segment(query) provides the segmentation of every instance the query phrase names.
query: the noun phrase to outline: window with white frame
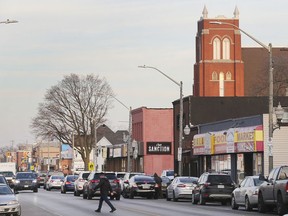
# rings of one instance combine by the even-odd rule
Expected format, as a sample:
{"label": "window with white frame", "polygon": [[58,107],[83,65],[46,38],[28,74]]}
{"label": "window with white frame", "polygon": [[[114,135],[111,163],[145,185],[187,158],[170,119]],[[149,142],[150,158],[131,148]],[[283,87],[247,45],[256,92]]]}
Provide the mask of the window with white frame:
{"label": "window with white frame", "polygon": [[213,59],[218,60],[220,59],[220,52],[221,54],[220,49],[220,43],[221,45],[220,40],[219,38],[215,38],[213,41]]}
{"label": "window with white frame", "polygon": [[230,40],[227,38],[226,37],[223,41],[222,45],[223,55],[223,59],[227,60],[230,59]]}

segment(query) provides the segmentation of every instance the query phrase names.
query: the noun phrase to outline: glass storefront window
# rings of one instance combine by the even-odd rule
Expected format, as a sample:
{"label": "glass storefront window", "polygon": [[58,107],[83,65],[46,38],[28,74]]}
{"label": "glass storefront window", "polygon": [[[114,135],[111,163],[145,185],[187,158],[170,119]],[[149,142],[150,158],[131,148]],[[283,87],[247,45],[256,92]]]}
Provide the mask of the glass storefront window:
{"label": "glass storefront window", "polygon": [[212,171],[219,172],[225,172],[229,174],[231,173],[231,156],[229,155],[215,155],[211,157],[211,167]]}

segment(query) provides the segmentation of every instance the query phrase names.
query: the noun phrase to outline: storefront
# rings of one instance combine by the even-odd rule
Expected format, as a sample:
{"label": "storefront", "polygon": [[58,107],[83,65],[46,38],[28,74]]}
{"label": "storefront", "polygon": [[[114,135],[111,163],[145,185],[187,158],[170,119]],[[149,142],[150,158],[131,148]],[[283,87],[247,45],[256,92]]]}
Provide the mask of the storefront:
{"label": "storefront", "polygon": [[193,139],[193,154],[199,156],[200,165],[203,172],[207,171],[224,172],[230,174],[236,183],[238,183],[247,175],[257,175],[263,172],[263,153],[264,149],[263,142],[263,125],[258,125],[256,126],[234,128],[230,128],[226,130],[210,132],[195,135]]}

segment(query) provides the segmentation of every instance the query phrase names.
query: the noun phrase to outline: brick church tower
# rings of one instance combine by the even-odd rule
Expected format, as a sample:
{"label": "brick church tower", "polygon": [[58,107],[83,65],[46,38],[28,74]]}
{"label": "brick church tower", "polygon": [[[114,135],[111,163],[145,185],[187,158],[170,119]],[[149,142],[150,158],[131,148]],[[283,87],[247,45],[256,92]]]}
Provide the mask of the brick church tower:
{"label": "brick church tower", "polygon": [[194,78],[193,95],[203,97],[215,96],[219,97],[232,96],[244,96],[244,64],[242,60],[241,47],[241,38],[240,31],[235,26],[239,27],[239,12],[236,6],[233,18],[228,18],[221,16],[212,19],[208,18],[208,12],[206,6],[204,6],[202,16],[198,23],[198,31],[196,37],[196,62],[194,66]]}

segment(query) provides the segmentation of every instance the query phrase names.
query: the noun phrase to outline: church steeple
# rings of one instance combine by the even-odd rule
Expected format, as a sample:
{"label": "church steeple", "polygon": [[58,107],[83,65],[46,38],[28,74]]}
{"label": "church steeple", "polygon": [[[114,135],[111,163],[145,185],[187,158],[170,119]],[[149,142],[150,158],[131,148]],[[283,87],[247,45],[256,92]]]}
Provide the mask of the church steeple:
{"label": "church steeple", "polygon": [[236,19],[239,19],[239,11],[237,6],[236,5],[233,15],[234,13],[234,17],[232,18]]}
{"label": "church steeple", "polygon": [[202,15],[203,19],[207,19],[208,17],[208,11],[206,7],[206,5],[204,5],[204,8],[202,13],[203,17]]}

